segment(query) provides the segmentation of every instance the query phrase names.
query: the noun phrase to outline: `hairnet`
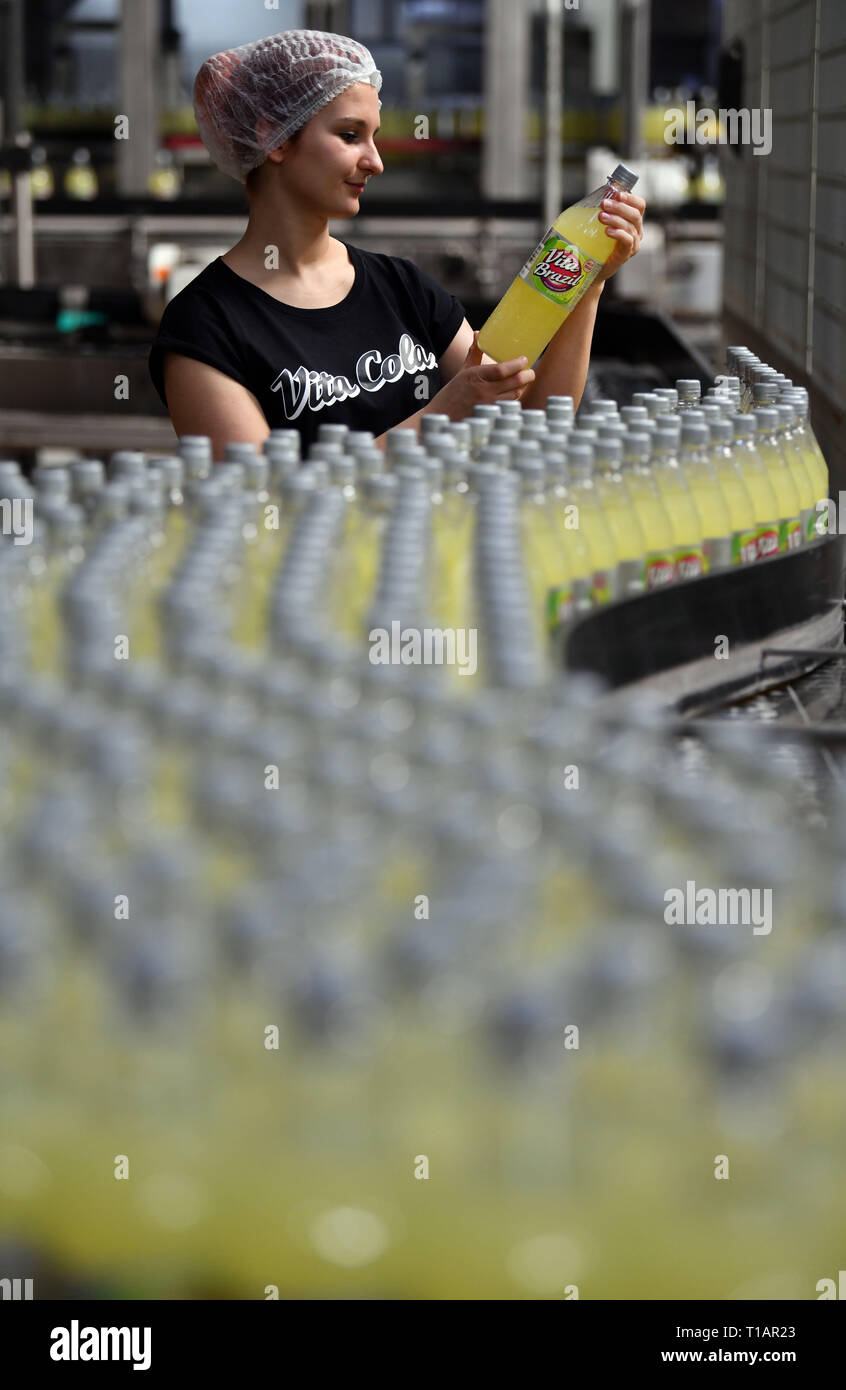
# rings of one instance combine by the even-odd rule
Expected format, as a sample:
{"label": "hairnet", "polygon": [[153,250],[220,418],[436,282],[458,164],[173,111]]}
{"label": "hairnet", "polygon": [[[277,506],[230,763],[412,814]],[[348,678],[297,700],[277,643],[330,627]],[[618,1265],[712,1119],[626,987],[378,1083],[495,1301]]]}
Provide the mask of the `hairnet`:
{"label": "hairnet", "polygon": [[368,49],[349,37],[313,30],[291,30],[211,56],[201,67],[194,82],[194,108],[200,135],[215,164],[224,172],[244,183],[249,172],[263,163],[269,150],[277,148],[325,105],[351,85],[364,81],[379,91],[383,80]]}

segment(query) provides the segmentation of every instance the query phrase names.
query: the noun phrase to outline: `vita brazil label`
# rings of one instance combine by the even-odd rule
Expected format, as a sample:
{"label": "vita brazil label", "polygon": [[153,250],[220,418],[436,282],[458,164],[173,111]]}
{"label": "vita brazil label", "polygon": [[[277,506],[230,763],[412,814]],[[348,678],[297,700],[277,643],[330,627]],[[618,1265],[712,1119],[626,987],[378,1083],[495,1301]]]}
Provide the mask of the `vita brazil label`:
{"label": "vita brazil label", "polygon": [[589,285],[602,263],[588,255],[568,239],[562,236],[552,226],[528,259],[519,273],[524,282],[551,302],[561,307],[570,309]]}

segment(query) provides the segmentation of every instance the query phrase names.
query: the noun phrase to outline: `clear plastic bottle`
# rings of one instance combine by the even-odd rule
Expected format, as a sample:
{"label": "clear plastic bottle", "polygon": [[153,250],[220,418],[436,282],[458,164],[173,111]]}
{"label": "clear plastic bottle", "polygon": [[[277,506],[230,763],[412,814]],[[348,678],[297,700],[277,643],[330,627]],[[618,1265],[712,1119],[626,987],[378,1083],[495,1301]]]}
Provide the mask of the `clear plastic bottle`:
{"label": "clear plastic bottle", "polygon": [[617,597],[617,574],[620,557],[612,531],[603,513],[593,475],[594,459],[592,447],[586,444],[570,444],[566,454],[570,495],[579,510],[579,526],[586,539],[592,562],[591,595],[593,603],[597,606],[611,601]]}
{"label": "clear plastic bottle", "polygon": [[755,439],[755,421],[751,414],[736,413],[731,419],[735,459],[751,497],[756,520],[756,546],[758,559],[770,558],[779,552],[779,506],[766,469],[757,449]]}
{"label": "clear plastic bottle", "polygon": [[688,410],[698,408],[701,398],[701,382],[697,379],[678,379],[675,384],[675,389],[677,393],[677,403],[676,408],[677,412],[684,412]]}
{"label": "clear plastic bottle", "polygon": [[623,445],[622,438],[606,434],[600,436],[595,453],[595,483],[599,500],[615,541],[619,557],[616,589],[619,598],[637,595],[645,590],[645,565],[646,543],[641,522],[629,492],[621,466]]}
{"label": "clear plastic bottle", "polygon": [[814,531],[815,536],[827,534],[829,505],[829,477],[826,461],[810,425],[808,409],[808,394],[805,388],[794,387],[780,393],[779,399],[786,399],[793,405],[795,413],[794,426],[794,441],[802,453],[806,466],[814,481],[814,489],[816,497]]}
{"label": "clear plastic bottle", "polygon": [[802,543],[802,528],[800,515],[801,503],[795,480],[780,446],[778,435],[778,413],[775,407],[758,406],[753,413],[756,428],[755,445],[766,469],[779,507],[779,550],[783,553],[800,547]]}
{"label": "clear plastic bottle", "polygon": [[569,208],[564,210],[545,234],[479,333],[478,347],[499,362],[524,355],[530,366],[535,362],[563,321],[572,311],[614,250],[614,239],[608,236],[598,214],[601,201],[621,190],[631,190],[638,176],[619,164],[603,185]]}
{"label": "clear plastic bottle", "polygon": [[788,461],[799,495],[803,543],[813,539],[818,515],[816,504],[818,497],[818,478],[807,464],[800,441],[794,429],[796,417],[795,405],[788,400],[776,405],[779,419],[778,439],[781,449]]}
{"label": "clear plastic bottle", "polygon": [[675,552],[672,525],[649,464],[652,446],[650,433],[631,430],[626,434],[623,444],[622,469],[626,487],[634,505],[645,539],[645,570],[644,581],[647,589],[661,587],[674,582],[676,577]]}
{"label": "clear plastic bottle", "polygon": [[727,504],[732,526],[732,565],[753,563],[758,557],[757,532],[757,512],[734,455],[733,446],[733,427],[729,421],[721,417],[710,421],[709,425],[712,463],[722,492]]}
{"label": "clear plastic bottle", "polygon": [[662,427],[660,423],[655,432],[651,465],[653,475],[671,522],[675,551],[676,576],[679,581],[697,578],[706,572],[707,564],[703,548],[702,521],[686,476],[678,460],[677,451],[679,431],[671,426]]}
{"label": "clear plastic bottle", "polygon": [[732,523],[727,503],[712,463],[708,447],[709,433],[706,423],[684,416],[682,422],[679,451],[679,461],[692,494],[701,520],[703,536],[703,549],[709,573],[728,567],[732,564]]}

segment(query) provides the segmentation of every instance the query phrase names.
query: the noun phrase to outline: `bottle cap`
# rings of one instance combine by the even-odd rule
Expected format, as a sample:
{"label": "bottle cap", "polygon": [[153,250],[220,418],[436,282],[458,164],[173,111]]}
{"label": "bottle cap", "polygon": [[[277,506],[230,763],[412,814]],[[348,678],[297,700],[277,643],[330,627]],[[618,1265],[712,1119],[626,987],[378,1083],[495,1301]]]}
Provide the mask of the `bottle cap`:
{"label": "bottle cap", "polygon": [[756,431],[760,433],[777,428],[779,421],[778,413],[776,409],[771,406],[757,408],[754,412],[753,417],[755,421]]}
{"label": "bottle cap", "polygon": [[750,414],[737,413],[731,416],[731,424],[733,428],[735,438],[744,438],[753,436],[755,432],[755,423],[754,416]]}
{"label": "bottle cap", "polygon": [[703,447],[708,445],[710,436],[708,426],[704,421],[690,420],[686,418],[682,420],[681,433],[681,444]]}
{"label": "bottle cap", "polygon": [[143,479],[146,474],[146,459],[144,454],[138,451],[121,450],[111,453],[109,472],[111,477],[132,480]]}
{"label": "bottle cap", "polygon": [[232,464],[241,464],[246,460],[255,457],[257,451],[254,443],[246,441],[235,441],[226,443],[223,462],[225,465]]}
{"label": "bottle cap", "polygon": [[613,182],[622,186],[627,190],[631,190],[638,181],[639,176],[626,166],[619,163],[608,177],[608,182]]}

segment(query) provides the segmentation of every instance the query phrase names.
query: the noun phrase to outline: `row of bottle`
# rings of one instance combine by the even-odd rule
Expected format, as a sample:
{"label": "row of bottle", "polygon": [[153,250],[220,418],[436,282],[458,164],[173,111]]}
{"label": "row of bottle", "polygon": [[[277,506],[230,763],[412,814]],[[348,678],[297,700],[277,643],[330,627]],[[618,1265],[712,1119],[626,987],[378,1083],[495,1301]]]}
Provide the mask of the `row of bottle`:
{"label": "row of bottle", "polygon": [[[76,201],[93,201],[100,194],[100,178],[92,162],[91,151],[83,146],[75,150],[61,178],[61,190],[66,198]],[[161,149],[156,152],[154,166],[148,178],[148,190],[153,197],[167,200],[177,198],[182,190],[182,172],[169,149]],[[44,202],[54,198],[57,188],[56,176],[44,146],[35,145],[31,154],[32,165],[30,173],[32,197],[36,202]],[[11,196],[11,177],[7,170],[0,170],[0,199]]]}
{"label": "row of bottle", "polygon": [[[177,595],[167,607],[172,666],[135,660],[75,666],[65,678],[38,679],[3,662],[0,699],[5,795],[0,802],[2,1045],[21,1061],[17,1087],[1,1098],[0,1190],[7,1231],[147,1296],[260,1296],[273,1284],[283,1296],[554,1297],[575,1284],[583,1297],[736,1296],[766,1266],[790,1272],[789,1296],[807,1296],[836,1255],[842,1197],[836,1184],[845,903],[833,871],[842,853],[842,824],[814,834],[794,814],[795,771],[754,728],[716,727],[706,744],[707,780],[679,750],[672,721],[645,702],[608,717],[592,681],[453,702],[432,672],[380,667],[295,623],[294,608],[273,608],[289,638],[287,653],[245,654],[209,629],[191,633],[194,597],[231,553],[221,510],[205,505],[193,526]],[[665,920],[666,888],[729,884],[773,890],[770,925]],[[63,610],[78,643],[90,636],[88,600],[145,561],[123,519],[107,524]],[[331,540],[331,506],[293,517],[284,599],[308,594],[312,560]],[[478,505],[496,514],[510,486],[497,480]],[[679,1271],[676,1234],[683,1219],[689,1259]],[[810,1167],[817,1180],[796,1197],[795,1173]],[[715,1182],[716,1156],[728,1156],[730,1183]],[[767,1240],[732,1240],[739,1225]]]}
{"label": "row of bottle", "polygon": [[[102,462],[83,459],[69,469],[35,470],[36,537],[27,561],[49,571],[32,592],[38,615],[30,624],[41,670],[58,657],[58,594],[84,552],[83,538],[124,519],[146,559],[128,598],[137,651],[155,656],[160,634],[156,609],[186,545],[186,521],[217,508],[230,550],[225,583],[192,589],[198,604],[215,607],[215,622],[226,620],[236,642],[254,649],[271,641],[271,602],[295,516],[325,494],[334,515],[332,543],[312,576],[320,593],[311,620],[327,621],[341,637],[360,644],[375,627],[429,622],[457,631],[478,627],[493,669],[508,663],[507,648],[518,646],[516,613],[523,611],[537,652],[523,664],[539,669],[549,629],[614,598],[786,550],[814,535],[827,482],[824,463],[811,441],[800,398],[745,414],[735,412],[733,393],[714,393],[698,408],[689,382],[670,391],[645,394],[619,412],[613,402],[597,401],[583,409],[576,425],[567,399],[551,400],[545,412],[522,411],[518,402],[478,407],[471,420],[455,424],[437,415],[424,417],[422,437],[401,428],[390,433],[384,455],[368,435],[325,423],[304,467],[296,431],[273,431],[261,456],[250,445],[229,445],[225,462],[213,468],[208,439],[185,438],[179,457],[146,462],[142,454],[118,453],[108,482]],[[22,501],[32,492],[14,463],[0,463],[0,489]],[[509,629],[489,616],[502,603],[514,611]],[[478,554],[495,555],[499,546],[510,562],[479,567]],[[414,529],[417,560],[411,561],[407,527]],[[479,500],[494,488],[498,500],[485,510]],[[389,613],[400,587],[407,597]]]}
{"label": "row of bottle", "polygon": [[[0,540],[0,754],[4,767],[0,805],[2,1045],[23,1062],[17,1089],[1,1098],[0,1195],[8,1228],[62,1257],[138,1280],[151,1297],[216,1290],[256,1298],[272,1283],[284,1294],[513,1297],[580,1287],[582,1297],[736,1296],[764,1265],[790,1272],[789,1296],[803,1296],[837,1256],[836,1118],[842,1105],[842,814],[825,837],[796,819],[794,771],[748,726],[713,730],[708,780],[688,765],[665,715],[635,701],[621,716],[605,715],[594,683],[541,681],[530,636],[533,566],[551,501],[538,503],[530,417],[513,448],[498,412],[450,429],[430,421],[421,444],[397,431],[385,456],[367,440],[325,431],[304,468],[296,435],[274,435],[262,456],[242,445],[214,469],[208,439],[183,439],[179,459],[150,461],[136,454],[36,474],[33,545]],[[428,667],[371,663],[360,641],[367,623],[416,622],[443,601],[456,625],[477,616],[494,689]],[[668,887],[771,889],[771,925],[665,920]],[[24,501],[31,490],[14,464],[0,464],[1,491]],[[676,1231],[683,1220],[690,1259],[679,1274]],[[714,1156],[726,1154],[731,1183],[714,1181]],[[768,1244],[733,1239],[752,1224]],[[795,1173],[817,1175],[797,1199]],[[125,1184],[113,1172],[119,1155],[130,1163]]]}

